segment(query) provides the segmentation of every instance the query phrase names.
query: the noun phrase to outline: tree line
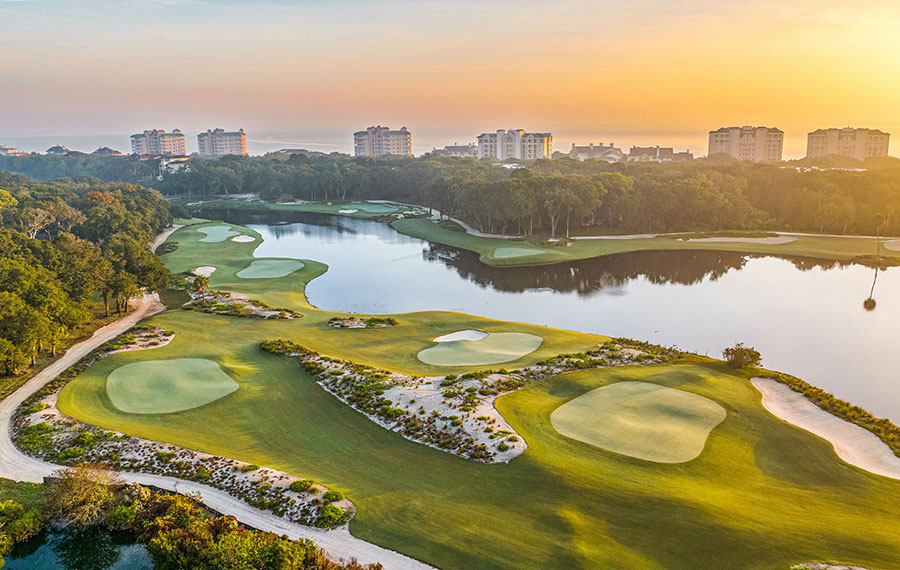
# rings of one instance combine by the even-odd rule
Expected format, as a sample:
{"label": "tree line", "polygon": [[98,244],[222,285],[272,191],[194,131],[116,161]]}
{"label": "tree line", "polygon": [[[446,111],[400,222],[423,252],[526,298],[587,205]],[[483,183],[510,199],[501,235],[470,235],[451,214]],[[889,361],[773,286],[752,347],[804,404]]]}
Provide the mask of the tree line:
{"label": "tree line", "polygon": [[[335,154],[323,157],[289,156],[272,154],[260,157],[193,158],[187,170],[147,182],[166,195],[191,198],[213,195],[256,194],[267,200],[334,201],[368,199],[389,199],[424,205],[463,220],[485,232],[552,236],[604,232],[644,233],[725,230],[768,230],[850,234],[900,234],[900,217],[888,213],[900,210],[900,160],[891,158],[869,159],[863,163],[843,156],[778,164],[758,164],[715,158],[684,164],[608,164],[601,161],[539,160],[519,168],[471,159],[433,157],[409,158],[356,158]],[[32,173],[50,170],[69,173],[102,171],[108,180],[138,181],[149,162],[130,157],[81,157],[12,157],[0,162],[0,167]]]}
{"label": "tree line", "polygon": [[40,352],[55,354],[60,341],[76,328],[92,320],[95,300],[103,300],[106,316],[113,310],[119,313],[127,308],[127,300],[141,288],[155,291],[168,285],[169,272],[146,244],[172,220],[167,201],[154,190],[126,184],[108,183],[89,178],[39,182],[17,175],[0,172],[0,370],[11,376],[18,373],[29,364],[34,364]]}

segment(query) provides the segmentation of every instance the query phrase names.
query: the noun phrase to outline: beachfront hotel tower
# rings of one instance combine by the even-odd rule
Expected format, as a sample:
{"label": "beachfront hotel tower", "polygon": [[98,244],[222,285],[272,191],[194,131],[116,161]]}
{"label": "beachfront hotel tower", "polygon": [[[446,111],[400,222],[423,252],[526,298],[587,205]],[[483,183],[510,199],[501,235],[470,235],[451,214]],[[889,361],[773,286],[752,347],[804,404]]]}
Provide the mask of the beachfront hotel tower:
{"label": "beachfront hotel tower", "polygon": [[371,126],[363,131],[354,132],[354,148],[355,156],[375,157],[389,155],[412,156],[411,143],[411,133],[405,126],[398,130],[392,130],[388,127]]}
{"label": "beachfront hotel tower", "polygon": [[718,154],[726,154],[738,160],[758,162],[780,162],[782,158],[784,132],[776,128],[745,126],[741,127],[725,127],[709,132],[709,157]]}
{"label": "beachfront hotel tower", "polygon": [[831,155],[850,156],[861,161],[871,157],[883,157],[888,155],[890,134],[876,129],[858,129],[847,127],[842,129],[835,128],[821,129],[808,133],[807,158],[816,158]]}
{"label": "beachfront hotel tower", "polygon": [[210,156],[237,155],[247,155],[247,139],[243,128],[233,132],[228,132],[220,128],[198,133],[198,149],[200,154]]}
{"label": "beachfront hotel tower", "polygon": [[141,156],[152,156],[156,155],[167,156],[182,156],[186,155],[186,150],[185,137],[180,130],[174,129],[170,134],[163,130],[152,129],[154,130],[146,130],[140,134],[135,134],[131,136],[131,146],[133,154]]}
{"label": "beachfront hotel tower", "polygon": [[550,158],[552,153],[552,133],[529,133],[521,129],[505,131],[501,129],[493,133],[482,133],[477,138],[479,159],[487,158],[503,160],[510,159],[519,159],[530,160],[544,158]]}

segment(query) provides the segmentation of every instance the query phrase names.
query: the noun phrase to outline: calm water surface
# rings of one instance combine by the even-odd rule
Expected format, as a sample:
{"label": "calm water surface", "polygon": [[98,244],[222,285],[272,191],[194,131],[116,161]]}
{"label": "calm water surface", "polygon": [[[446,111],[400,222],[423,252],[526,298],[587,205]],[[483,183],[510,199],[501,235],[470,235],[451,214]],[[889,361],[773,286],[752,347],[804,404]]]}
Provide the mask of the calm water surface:
{"label": "calm water surface", "polygon": [[724,252],[642,252],[543,267],[496,269],[479,263],[476,255],[401,235],[385,224],[342,217],[299,213],[267,213],[263,215],[217,210],[203,215],[250,226],[266,239],[254,254],[259,257],[297,257],[319,260],[329,265],[328,273],[312,282],[307,291],[312,304],[335,311],[382,313],[443,309],[589,332],[640,339],[719,357],[723,348],[740,340],[761,350],[765,366],[791,373],[877,414],[900,422],[900,377],[896,365],[900,339],[900,267],[879,272],[875,289],[876,309],[870,313],[861,307],[872,285],[875,270],[857,265],[845,266],[811,260],[753,256]]}
{"label": "calm water surface", "polygon": [[44,532],[30,540],[16,545],[6,559],[4,570],[152,570],[153,566],[149,553],[144,545],[135,543],[133,535],[112,533],[96,528],[81,532],[72,530],[58,530]]}

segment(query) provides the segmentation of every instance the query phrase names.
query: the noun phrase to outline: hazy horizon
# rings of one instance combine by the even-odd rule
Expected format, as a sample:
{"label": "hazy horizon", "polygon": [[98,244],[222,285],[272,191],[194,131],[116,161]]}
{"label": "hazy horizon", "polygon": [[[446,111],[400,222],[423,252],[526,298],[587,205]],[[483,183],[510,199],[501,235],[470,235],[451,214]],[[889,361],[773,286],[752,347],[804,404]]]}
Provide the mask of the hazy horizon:
{"label": "hazy horizon", "polygon": [[190,149],[196,147],[196,133],[207,128],[246,129],[251,154],[275,149],[261,141],[288,133],[284,146],[303,146],[316,150],[352,151],[352,132],[376,123],[412,130],[415,155],[446,144],[473,142],[478,133],[505,127],[554,132],[554,150],[567,150],[572,144],[613,143],[620,147],[662,145],[706,155],[708,131],[722,126],[763,125],[785,130],[785,159],[805,156],[806,132],[820,128],[854,126],[900,133],[896,104],[900,91],[900,15],[893,1],[873,0],[850,6],[836,0],[802,0],[788,4],[762,0],[751,6],[730,6],[708,0],[667,3],[559,2],[550,7],[538,3],[413,0],[329,3],[280,1],[140,0],[118,1],[0,0],[0,76],[7,88],[0,91],[0,143],[43,152],[27,143],[48,140],[89,152],[66,139],[87,138],[128,153],[127,135],[150,128],[183,129]]}

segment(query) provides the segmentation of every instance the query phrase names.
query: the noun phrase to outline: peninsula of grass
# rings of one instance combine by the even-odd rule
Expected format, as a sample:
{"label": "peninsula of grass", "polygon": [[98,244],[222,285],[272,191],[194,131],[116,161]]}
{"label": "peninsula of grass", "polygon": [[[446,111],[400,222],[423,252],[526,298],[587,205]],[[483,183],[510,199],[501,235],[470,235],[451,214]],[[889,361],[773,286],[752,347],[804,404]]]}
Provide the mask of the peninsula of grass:
{"label": "peninsula of grass", "polygon": [[378,218],[393,214],[415,213],[428,210],[425,208],[390,202],[342,201],[338,200],[326,202],[277,203],[260,201],[251,202],[231,199],[215,199],[198,203],[196,207],[215,209],[222,208],[239,209],[251,211],[290,211],[328,214],[367,219]]}
{"label": "peninsula of grass", "polygon": [[[841,261],[857,261],[864,263],[875,254],[877,245],[875,238],[847,236],[833,237],[798,235],[796,240],[785,243],[755,243],[744,241],[693,241],[684,237],[700,239],[733,237],[737,239],[746,239],[771,237],[767,233],[717,232],[713,233],[668,235],[659,237],[618,239],[578,239],[567,244],[551,245],[520,239],[487,238],[446,229],[426,218],[408,218],[391,222],[392,227],[403,234],[429,241],[469,250],[479,254],[481,261],[487,265],[503,267],[550,264],[628,252],[652,250],[707,250],[808,257]],[[900,252],[881,247],[882,256],[890,260],[900,260]]]}
{"label": "peninsula of grass", "polygon": [[[873,475],[839,461],[829,443],[773,417],[760,405],[760,396],[744,376],[714,361],[697,357],[672,364],[584,370],[537,381],[497,399],[494,404],[529,447],[509,464],[479,464],[408,440],[380,426],[322,389],[295,361],[261,351],[259,341],[282,337],[332,357],[420,376],[477,371],[479,366],[438,367],[416,358],[434,339],[454,331],[519,332],[543,338],[537,350],[503,366],[513,370],[564,353],[582,352],[607,340],[603,337],[448,312],[397,314],[397,326],[348,332],[326,324],[339,315],[308,305],[304,285],[327,269],[320,263],[303,259],[304,268],[281,278],[246,280],[235,275],[251,263],[256,243],[198,242],[205,234],[185,227],[171,237],[181,245],[163,259],[176,272],[210,264],[218,268],[210,278],[213,288],[248,294],[276,306],[289,306],[304,313],[302,319],[267,321],[169,309],[147,323],[177,333],[172,343],[154,350],[118,353],[98,361],[59,393],[58,408],[64,413],[102,427],[285,471],[352,496],[360,511],[349,527],[354,535],[444,568],[614,568],[646,570],[730,569],[767,570],[811,560],[829,560],[885,570],[900,570],[900,503],[889,499],[900,493],[900,482]],[[650,383],[703,397],[726,410],[726,419],[712,429],[698,458],[678,464],[648,462],[566,437],[553,428],[550,415],[565,404],[596,389],[624,381]],[[212,360],[240,387],[232,394],[198,407],[164,415],[127,414],[113,405],[106,391],[107,377],[121,366],[139,362],[189,358]]]}

